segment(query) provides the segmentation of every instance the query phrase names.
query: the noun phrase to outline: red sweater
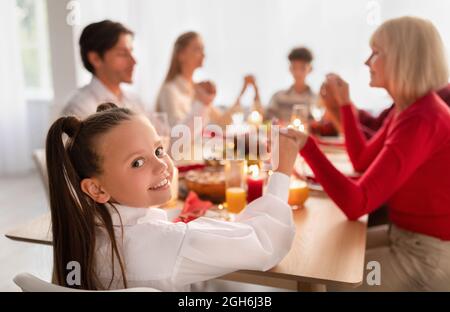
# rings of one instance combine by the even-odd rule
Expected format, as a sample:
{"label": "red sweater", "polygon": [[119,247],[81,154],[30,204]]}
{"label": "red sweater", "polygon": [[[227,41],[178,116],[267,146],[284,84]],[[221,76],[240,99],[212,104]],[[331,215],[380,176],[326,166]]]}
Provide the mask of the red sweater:
{"label": "red sweater", "polygon": [[[394,103],[390,107],[382,111],[379,115],[375,117],[371,115],[371,114],[364,110],[358,109],[358,117],[362,130],[366,137],[366,138],[370,139],[381,127],[383,123],[388,116],[392,109],[394,109]],[[443,101],[450,107],[450,84],[448,84],[443,88],[436,92]]]}
{"label": "red sweater", "polygon": [[356,171],[366,171],[358,181],[353,181],[343,175],[333,166],[319,149],[313,139],[309,138],[301,153],[312,169],[317,179],[331,198],[351,220],[355,220],[379,207],[382,203],[388,203],[390,220],[398,226],[407,230],[432,236],[445,240],[450,240],[450,108],[432,91],[396,116],[394,110],[389,115],[382,127],[373,138],[367,141],[362,133],[351,105],[346,105],[341,108],[347,150]]}

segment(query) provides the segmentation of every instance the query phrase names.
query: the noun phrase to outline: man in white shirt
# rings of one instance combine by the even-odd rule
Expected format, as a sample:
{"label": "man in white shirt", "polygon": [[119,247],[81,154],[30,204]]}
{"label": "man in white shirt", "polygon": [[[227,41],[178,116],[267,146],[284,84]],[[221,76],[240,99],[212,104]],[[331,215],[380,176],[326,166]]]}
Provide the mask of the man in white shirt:
{"label": "man in white shirt", "polygon": [[111,102],[120,107],[124,107],[139,111],[144,111],[144,105],[137,96],[125,91],[120,87],[121,83],[132,83],[133,79],[133,71],[136,64],[136,61],[133,55],[133,32],[119,23],[106,20],[88,25],[83,31],[79,41],[81,57],[84,66],[93,76],[91,82],[87,85],[79,89],[71,96],[62,113],[64,115],[74,115],[80,118],[85,118],[91,114],[95,113],[98,105],[107,102]]}

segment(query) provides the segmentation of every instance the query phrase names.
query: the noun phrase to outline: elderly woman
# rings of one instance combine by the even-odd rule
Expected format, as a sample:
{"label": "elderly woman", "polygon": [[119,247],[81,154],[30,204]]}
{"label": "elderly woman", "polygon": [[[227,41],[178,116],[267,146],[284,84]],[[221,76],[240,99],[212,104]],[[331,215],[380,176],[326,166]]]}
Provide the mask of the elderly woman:
{"label": "elderly woman", "polygon": [[371,86],[385,89],[393,99],[395,106],[378,132],[370,140],[366,140],[359,126],[356,113],[350,100],[348,84],[336,75],[329,75],[326,81],[340,107],[347,150],[356,170],[365,172],[358,181],[352,181],[336,170],[319,149],[313,139],[301,133],[294,134],[302,141],[301,154],[309,164],[324,189],[350,220],[356,220],[362,216],[373,211],[383,203],[388,203],[390,223],[386,241],[375,247],[369,234],[366,261],[378,261],[381,269],[381,286],[361,285],[362,290],[405,291],[450,290],[450,109],[434,91],[442,87],[442,81],[448,81],[448,70],[443,43],[438,32],[431,22],[419,18],[403,17],[386,21],[374,33],[371,40],[372,54],[366,62],[371,74]]}

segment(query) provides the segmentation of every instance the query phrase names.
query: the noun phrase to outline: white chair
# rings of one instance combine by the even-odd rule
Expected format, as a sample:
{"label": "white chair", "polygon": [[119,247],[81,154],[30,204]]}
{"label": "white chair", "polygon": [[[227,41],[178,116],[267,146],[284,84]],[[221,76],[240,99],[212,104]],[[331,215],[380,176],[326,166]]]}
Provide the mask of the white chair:
{"label": "white chair", "polygon": [[46,193],[47,199],[49,199],[49,187],[47,171],[45,149],[37,149],[33,151],[33,158],[36,168],[37,168]]}
{"label": "white chair", "polygon": [[[14,277],[13,282],[24,292],[91,292],[93,291],[73,289],[66,287],[59,286],[51,283],[46,282],[28,273],[21,273]],[[161,292],[153,288],[141,287],[135,287],[137,288],[132,288],[113,290],[103,291],[99,292]]]}

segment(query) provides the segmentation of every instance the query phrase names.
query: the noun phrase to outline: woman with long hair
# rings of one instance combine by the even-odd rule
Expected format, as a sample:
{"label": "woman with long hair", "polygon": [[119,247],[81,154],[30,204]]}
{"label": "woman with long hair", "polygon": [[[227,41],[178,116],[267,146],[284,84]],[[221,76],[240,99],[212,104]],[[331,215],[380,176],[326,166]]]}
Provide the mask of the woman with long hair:
{"label": "woman with long hair", "polygon": [[194,117],[201,117],[205,126],[209,122],[223,126],[231,123],[231,117],[233,113],[240,110],[239,100],[230,108],[224,112],[222,112],[212,104],[216,94],[215,86],[211,81],[194,82],[193,77],[195,71],[202,66],[205,55],[203,41],[199,34],[195,32],[186,32],[179,36],[175,42],[168,72],[157,98],[156,111],[161,112],[167,112],[169,123],[172,127],[178,124],[184,124],[190,126],[193,130],[193,121]]}

